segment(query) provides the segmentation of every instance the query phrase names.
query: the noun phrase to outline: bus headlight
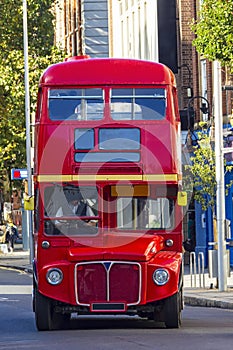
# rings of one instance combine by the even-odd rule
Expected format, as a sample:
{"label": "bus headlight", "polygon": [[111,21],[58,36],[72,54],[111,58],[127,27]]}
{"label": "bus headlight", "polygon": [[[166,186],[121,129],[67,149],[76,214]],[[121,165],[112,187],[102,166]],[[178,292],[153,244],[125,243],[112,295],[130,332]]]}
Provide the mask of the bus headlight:
{"label": "bus headlight", "polygon": [[56,285],[60,284],[63,279],[63,274],[61,270],[57,268],[51,268],[53,269],[49,269],[46,275],[47,281],[52,285]]}
{"label": "bus headlight", "polygon": [[169,278],[169,274],[167,270],[162,268],[155,270],[153,274],[153,279],[154,283],[158,285],[158,286],[162,286],[166,284],[168,282]]}

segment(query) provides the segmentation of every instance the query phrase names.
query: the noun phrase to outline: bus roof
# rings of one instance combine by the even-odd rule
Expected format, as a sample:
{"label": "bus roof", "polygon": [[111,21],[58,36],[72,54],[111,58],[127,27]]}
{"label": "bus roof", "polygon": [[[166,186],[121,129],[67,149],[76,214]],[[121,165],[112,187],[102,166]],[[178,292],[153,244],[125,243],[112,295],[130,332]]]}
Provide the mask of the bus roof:
{"label": "bus roof", "polygon": [[150,61],[132,59],[114,58],[89,58],[81,56],[73,56],[60,63],[55,64],[48,67],[43,74],[40,80],[40,85],[48,86],[81,85],[102,85],[106,84],[111,85],[140,84],[176,85],[174,75],[169,68],[162,64]]}

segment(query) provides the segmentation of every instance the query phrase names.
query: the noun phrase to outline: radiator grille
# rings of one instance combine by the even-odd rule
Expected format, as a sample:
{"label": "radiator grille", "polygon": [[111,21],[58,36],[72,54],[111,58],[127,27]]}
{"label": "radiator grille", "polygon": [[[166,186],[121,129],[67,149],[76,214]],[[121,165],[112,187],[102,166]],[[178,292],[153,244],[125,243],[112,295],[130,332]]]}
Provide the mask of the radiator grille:
{"label": "radiator grille", "polygon": [[141,266],[137,263],[125,262],[99,261],[95,262],[81,263],[76,265],[75,274],[76,300],[78,304],[85,305],[89,305],[96,302],[108,302],[112,303],[121,301],[129,305],[134,305],[140,303],[141,279]]}

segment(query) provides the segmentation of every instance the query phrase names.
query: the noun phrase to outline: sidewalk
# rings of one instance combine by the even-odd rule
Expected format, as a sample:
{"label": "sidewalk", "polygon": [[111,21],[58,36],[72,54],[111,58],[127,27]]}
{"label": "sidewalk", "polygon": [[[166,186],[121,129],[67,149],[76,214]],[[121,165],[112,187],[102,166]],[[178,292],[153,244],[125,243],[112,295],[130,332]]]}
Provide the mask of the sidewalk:
{"label": "sidewalk", "polygon": [[32,265],[30,261],[30,256],[29,251],[27,251],[23,250],[23,248],[22,244],[16,244],[13,253],[9,253],[5,254],[0,250],[0,266],[5,267],[14,268],[26,271],[27,272],[32,273]]}
{"label": "sidewalk", "polygon": [[[233,271],[227,281],[228,289],[226,292],[219,292],[215,287],[216,283],[215,279],[210,279],[207,273],[205,273],[205,288],[199,288],[200,282],[203,286],[203,281],[199,281],[199,276],[195,275],[196,279],[194,281],[194,275],[191,281],[191,277],[187,268],[185,268],[184,281],[184,301],[185,305],[208,307],[215,307],[220,308],[233,309]],[[15,248],[13,253],[4,254],[0,250],[0,267],[16,268],[17,269],[23,270],[29,273],[32,273],[32,265],[30,262],[30,256],[29,251],[24,251],[21,244],[16,244]],[[193,287],[194,284],[198,287]]]}
{"label": "sidewalk", "polygon": [[215,307],[222,308],[233,309],[233,271],[231,271],[230,275],[227,279],[227,291],[221,292],[216,288],[217,282],[217,278],[210,278],[207,270],[203,275],[196,274],[191,277],[189,273],[189,266],[185,266],[184,281],[184,301],[186,305],[196,306]]}

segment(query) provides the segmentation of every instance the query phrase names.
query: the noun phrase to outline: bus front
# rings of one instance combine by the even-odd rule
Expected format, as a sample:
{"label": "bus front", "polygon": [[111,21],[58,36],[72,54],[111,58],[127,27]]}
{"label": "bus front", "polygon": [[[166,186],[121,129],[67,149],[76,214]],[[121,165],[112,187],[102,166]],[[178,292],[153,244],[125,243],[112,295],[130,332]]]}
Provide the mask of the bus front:
{"label": "bus front", "polygon": [[[83,314],[130,314],[165,322],[166,327],[175,328],[180,327],[182,304],[182,211],[178,201],[180,181],[179,124],[176,90],[172,73],[165,67],[159,64],[133,60],[103,59],[68,61],[54,66],[46,72],[41,84],[35,130],[36,148],[35,161],[35,250],[33,288],[33,302],[38,330],[59,329],[70,320],[72,313]],[[92,76],[104,69],[108,77],[102,82]],[[112,77],[112,66],[117,70],[117,75]],[[135,77],[135,67],[140,78]],[[88,70],[90,78],[83,74]],[[62,84],[61,73],[65,78]]]}

